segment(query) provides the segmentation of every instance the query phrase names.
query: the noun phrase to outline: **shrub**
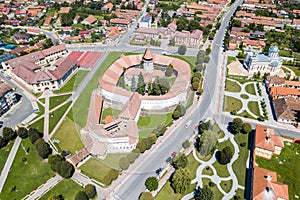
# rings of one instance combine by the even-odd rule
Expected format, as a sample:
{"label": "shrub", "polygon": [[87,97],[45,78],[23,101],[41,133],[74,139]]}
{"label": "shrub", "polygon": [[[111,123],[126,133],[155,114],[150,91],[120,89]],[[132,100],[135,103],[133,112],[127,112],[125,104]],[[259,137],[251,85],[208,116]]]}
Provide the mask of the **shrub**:
{"label": "shrub", "polygon": [[91,199],[95,197],[97,193],[95,186],[91,184],[87,184],[84,189],[85,194],[87,195],[89,199]]}
{"label": "shrub", "polygon": [[30,128],[28,132],[28,136],[32,144],[34,144],[38,139],[43,137],[43,134],[38,131],[37,129],[31,128]]}
{"label": "shrub", "polygon": [[190,145],[190,144],[189,140],[185,140],[182,144],[182,147],[185,149],[189,147]]}
{"label": "shrub", "polygon": [[157,189],[158,187],[158,181],[156,177],[149,177],[148,179],[147,177],[145,184],[146,188],[150,191],[153,191]]}
{"label": "shrub", "polygon": [[209,187],[214,187],[215,185],[216,184],[210,181],[209,183]]}
{"label": "shrub", "polygon": [[0,149],[6,146],[8,142],[9,141],[5,140],[1,135],[0,138]]}
{"label": "shrub", "polygon": [[244,123],[242,126],[242,132],[246,134],[250,133],[252,130],[252,128],[250,124],[248,123]]}
{"label": "shrub", "polygon": [[124,157],[119,160],[119,165],[122,170],[125,170],[129,168],[129,162],[127,158],[128,157]]}
{"label": "shrub", "polygon": [[129,163],[133,163],[135,161],[136,157],[135,153],[132,153],[132,152],[127,155],[127,156]]}
{"label": "shrub", "polygon": [[138,149],[140,149],[138,150],[142,153],[144,153],[146,149],[146,146],[144,142],[142,141],[138,142],[138,143],[136,147]]}
{"label": "shrub", "polygon": [[58,173],[64,178],[71,178],[75,170],[73,165],[67,161],[63,161],[61,162],[60,163],[60,168]]}

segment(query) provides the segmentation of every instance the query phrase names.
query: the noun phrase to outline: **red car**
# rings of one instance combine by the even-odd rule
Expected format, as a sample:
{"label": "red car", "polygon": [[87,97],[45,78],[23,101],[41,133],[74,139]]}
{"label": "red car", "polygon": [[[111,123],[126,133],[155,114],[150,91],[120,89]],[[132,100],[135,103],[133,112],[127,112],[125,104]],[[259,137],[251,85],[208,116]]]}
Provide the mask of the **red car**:
{"label": "red car", "polygon": [[173,157],[175,157],[177,154],[177,152],[174,152],[170,155]]}

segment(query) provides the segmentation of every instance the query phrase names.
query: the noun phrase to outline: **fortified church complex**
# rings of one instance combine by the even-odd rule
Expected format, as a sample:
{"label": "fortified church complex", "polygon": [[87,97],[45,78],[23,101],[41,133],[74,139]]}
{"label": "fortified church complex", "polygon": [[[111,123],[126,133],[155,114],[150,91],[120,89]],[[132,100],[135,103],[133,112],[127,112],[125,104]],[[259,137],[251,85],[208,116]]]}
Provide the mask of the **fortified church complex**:
{"label": "fortified church complex", "polygon": [[[138,128],[137,124],[141,111],[150,113],[159,111],[170,110],[179,104],[186,102],[190,86],[191,72],[190,65],[186,62],[176,58],[151,53],[150,49],[147,49],[143,55],[136,55],[122,56],[110,66],[99,80],[99,88],[92,92],[87,122],[85,128],[80,131],[86,148],[91,155],[104,159],[107,153],[112,153],[129,152],[136,148],[139,138]],[[141,73],[146,81],[151,81],[156,77],[160,77],[164,76],[166,68],[170,63],[173,67],[176,78],[174,83],[171,87],[168,93],[159,96],[141,95],[136,92],[132,92],[118,86],[118,82],[121,76],[127,79],[134,77]],[[105,124],[100,124],[103,103],[107,103],[113,107],[122,108],[121,112],[116,119],[111,120]]]}

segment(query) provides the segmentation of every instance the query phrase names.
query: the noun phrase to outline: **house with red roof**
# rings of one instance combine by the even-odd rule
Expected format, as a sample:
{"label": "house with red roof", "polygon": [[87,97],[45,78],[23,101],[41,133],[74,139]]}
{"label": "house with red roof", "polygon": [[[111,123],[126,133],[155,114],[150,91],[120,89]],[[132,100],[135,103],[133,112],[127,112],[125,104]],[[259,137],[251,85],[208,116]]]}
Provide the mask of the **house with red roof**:
{"label": "house with red roof", "polygon": [[255,145],[254,152],[255,156],[258,156],[267,159],[271,159],[273,155],[280,155],[281,152],[284,146],[284,140],[282,137],[275,135],[274,130],[274,129],[266,127],[260,125],[256,125],[255,140]]}

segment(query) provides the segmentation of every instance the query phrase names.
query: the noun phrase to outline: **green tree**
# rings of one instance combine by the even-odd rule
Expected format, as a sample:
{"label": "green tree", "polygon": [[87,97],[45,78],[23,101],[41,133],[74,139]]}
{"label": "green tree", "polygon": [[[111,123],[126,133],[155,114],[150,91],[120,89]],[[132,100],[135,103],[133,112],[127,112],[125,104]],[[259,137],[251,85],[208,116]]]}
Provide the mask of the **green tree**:
{"label": "green tree", "polygon": [[248,123],[244,123],[242,126],[242,132],[246,134],[250,133],[252,130],[252,128],[250,124]]}
{"label": "green tree", "polygon": [[67,161],[64,161],[60,162],[60,168],[58,172],[62,177],[67,178],[67,179],[72,177],[74,173],[75,170],[73,165]]}
{"label": "green tree", "polygon": [[180,118],[180,112],[176,110],[175,110],[172,115],[172,118],[175,119],[175,120]]}
{"label": "green tree", "polygon": [[64,159],[58,154],[52,154],[48,156],[48,162],[50,165],[51,169],[55,172],[59,172],[60,168],[60,164]]}
{"label": "green tree", "polygon": [[150,192],[144,192],[140,195],[139,200],[154,200],[154,198]]}
{"label": "green tree", "polygon": [[218,162],[223,165],[224,165],[228,164],[231,160],[233,155],[233,153],[232,149],[228,146],[227,146],[220,151],[219,152],[218,158]]}
{"label": "green tree", "polygon": [[177,169],[184,168],[187,166],[188,162],[188,161],[187,157],[183,154],[179,153],[181,154],[179,154],[175,157],[174,157],[172,161],[172,165]]}
{"label": "green tree", "polygon": [[28,137],[28,130],[24,127],[22,127],[18,129],[17,135],[23,139],[24,139]]}
{"label": "green tree", "polygon": [[85,192],[81,191],[80,191],[76,194],[75,199],[76,200],[89,200],[89,199]]}
{"label": "green tree", "polygon": [[157,189],[158,187],[158,181],[156,177],[150,177],[146,179],[145,184],[146,188],[150,191],[153,191]]}
{"label": "green tree", "polygon": [[2,131],[3,137],[5,140],[9,141],[15,139],[17,136],[16,132],[11,128],[9,127],[4,127]]}
{"label": "green tree", "polygon": [[201,77],[201,73],[198,71],[195,72],[193,77],[197,77],[200,81]]}
{"label": "green tree", "polygon": [[175,193],[179,193],[184,194],[189,187],[191,183],[191,179],[189,171],[186,169],[179,169],[177,170],[176,170],[174,175],[173,176],[171,181],[171,185],[175,192]]}
{"label": "green tree", "polygon": [[30,128],[28,132],[28,136],[32,144],[34,144],[38,139],[43,137],[43,134],[38,131],[38,130],[34,128]]}
{"label": "green tree", "polygon": [[47,158],[48,158],[48,157],[51,152],[51,150],[48,143],[45,142],[43,138],[39,138],[35,143],[36,144],[34,144],[37,151],[40,157],[44,159]]}
{"label": "green tree", "polygon": [[119,167],[123,170],[125,170],[129,168],[129,163],[130,165],[128,158],[126,157],[122,157],[119,161]]}
{"label": "green tree", "polygon": [[186,46],[182,45],[181,44],[178,48],[178,54],[183,55],[185,54],[187,49]]}
{"label": "green tree", "polygon": [[165,75],[168,77],[172,76],[174,70],[173,69],[173,65],[171,64],[169,65],[168,66],[166,69]]}
{"label": "green tree", "polygon": [[199,189],[195,194],[194,198],[196,199],[194,200],[213,200],[214,198],[214,194],[212,190],[206,185],[207,186],[203,186],[205,187]]}
{"label": "green tree", "polygon": [[127,155],[127,156],[129,163],[133,163],[135,160],[137,158],[135,153],[132,152]]}
{"label": "green tree", "polygon": [[91,184],[87,184],[84,189],[84,191],[90,200],[91,199],[92,199],[96,196],[97,192],[95,186]]}
{"label": "green tree", "polygon": [[192,83],[192,87],[194,91],[197,91],[199,87],[199,82],[195,82],[197,81],[193,82]]}
{"label": "green tree", "polygon": [[230,129],[231,133],[236,134],[240,133],[242,129],[243,121],[239,118],[235,118],[231,123],[230,125]]}
{"label": "green tree", "polygon": [[8,141],[1,136],[0,137],[0,149],[6,146],[7,145]]}

